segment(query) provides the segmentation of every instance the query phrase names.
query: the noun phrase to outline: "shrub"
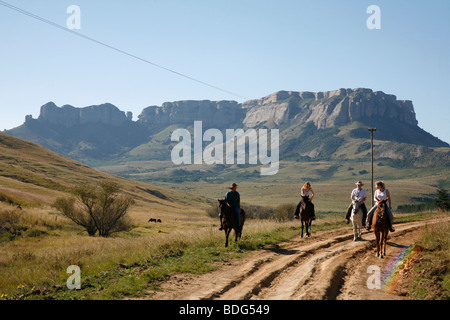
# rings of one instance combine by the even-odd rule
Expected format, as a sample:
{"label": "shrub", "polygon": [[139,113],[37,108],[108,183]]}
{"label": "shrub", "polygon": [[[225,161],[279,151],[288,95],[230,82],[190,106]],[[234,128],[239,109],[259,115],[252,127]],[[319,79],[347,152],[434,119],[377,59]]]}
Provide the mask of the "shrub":
{"label": "shrub", "polygon": [[0,211],[0,234],[5,233],[9,233],[13,235],[20,235],[23,230],[24,232],[27,228],[23,225],[23,223],[22,219],[19,213],[13,210],[8,210],[6,211]]}
{"label": "shrub", "polygon": [[274,217],[277,221],[283,222],[286,221],[293,220],[296,207],[296,205],[292,203],[288,203],[290,204],[282,204],[275,208]]}
{"label": "shrub", "polygon": [[450,198],[447,190],[442,188],[437,190],[437,197],[434,202],[437,208],[441,211],[449,211],[450,209]]}
{"label": "shrub", "polygon": [[98,186],[86,184],[79,185],[72,190],[74,196],[66,198],[59,198],[52,204],[62,215],[70,219],[77,224],[85,228],[90,236],[94,236],[98,230],[99,236],[107,237],[116,232],[125,231],[130,231],[133,227],[131,221],[127,216],[127,212],[129,208],[134,202],[132,198],[119,195],[120,188],[118,184],[111,182],[101,182]]}

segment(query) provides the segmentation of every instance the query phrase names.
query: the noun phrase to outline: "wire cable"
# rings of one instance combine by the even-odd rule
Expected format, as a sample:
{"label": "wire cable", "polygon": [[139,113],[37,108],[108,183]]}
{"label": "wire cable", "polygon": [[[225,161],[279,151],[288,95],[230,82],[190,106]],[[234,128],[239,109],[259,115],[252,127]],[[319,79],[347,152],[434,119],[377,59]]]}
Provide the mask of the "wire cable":
{"label": "wire cable", "polygon": [[0,5],[42,22],[59,29],[65,31],[82,38],[115,51],[156,67],[172,73],[179,76],[190,80],[209,87],[223,92],[228,94],[248,100],[251,99],[241,95],[230,91],[200,80],[182,73],[176,71],[153,62],[135,55],[126,51],[120,49],[108,44],[85,35],[74,31],[65,27],[20,8],[10,4],[4,1],[0,0]]}

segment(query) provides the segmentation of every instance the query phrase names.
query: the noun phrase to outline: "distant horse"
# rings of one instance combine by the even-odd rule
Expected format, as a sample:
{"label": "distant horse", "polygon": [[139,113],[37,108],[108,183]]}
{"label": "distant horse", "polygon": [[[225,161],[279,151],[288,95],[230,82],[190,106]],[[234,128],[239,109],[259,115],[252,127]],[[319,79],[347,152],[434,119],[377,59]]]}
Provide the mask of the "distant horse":
{"label": "distant horse", "polygon": [[363,221],[362,213],[361,204],[359,200],[352,200],[352,210],[350,219],[352,220],[354,236],[354,241],[361,239],[362,227],[362,219]]}
{"label": "distant horse", "polygon": [[244,224],[245,220],[245,211],[241,208],[241,226],[239,227],[238,223],[238,219],[235,213],[225,200],[218,199],[220,215],[222,220],[223,229],[225,232],[226,239],[225,246],[226,248],[228,245],[228,239],[231,232],[234,228],[235,234],[235,241],[237,242],[241,237]]}
{"label": "distant horse", "polygon": [[156,224],[157,220],[153,218],[151,218],[148,220],[148,224],[150,222],[155,222]]}
{"label": "distant horse", "polygon": [[300,218],[302,225],[301,236],[303,239],[304,226],[306,226],[306,234],[308,238],[311,234],[312,214],[313,207],[309,204],[309,197],[307,196],[302,196],[302,200],[300,204]]}
{"label": "distant horse", "polygon": [[372,225],[376,238],[377,251],[376,256],[382,258],[386,255],[386,244],[389,231],[388,214],[385,207],[387,199],[378,201],[377,207],[374,213],[372,220]]}

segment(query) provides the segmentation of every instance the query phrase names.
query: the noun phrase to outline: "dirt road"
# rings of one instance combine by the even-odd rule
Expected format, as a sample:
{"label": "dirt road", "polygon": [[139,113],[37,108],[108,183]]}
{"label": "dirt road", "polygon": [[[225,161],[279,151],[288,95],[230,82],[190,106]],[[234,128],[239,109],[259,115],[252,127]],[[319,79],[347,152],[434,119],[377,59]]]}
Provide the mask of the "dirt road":
{"label": "dirt road", "polygon": [[[310,239],[297,237],[279,246],[259,250],[240,260],[221,267],[219,270],[199,276],[191,275],[176,275],[162,285],[162,290],[151,294],[150,299],[223,299],[227,300],[272,299],[282,300],[299,299],[403,299],[404,297],[387,293],[382,289],[369,289],[366,282],[373,273],[368,273],[368,266],[379,266],[382,283],[395,263],[408,246],[420,239],[426,222],[421,221],[394,225],[397,231],[390,234],[387,249],[387,255],[383,260],[374,256],[375,240],[373,232],[364,232],[362,241],[354,242],[351,227],[313,233]],[[431,220],[426,223],[436,223],[438,220]]]}

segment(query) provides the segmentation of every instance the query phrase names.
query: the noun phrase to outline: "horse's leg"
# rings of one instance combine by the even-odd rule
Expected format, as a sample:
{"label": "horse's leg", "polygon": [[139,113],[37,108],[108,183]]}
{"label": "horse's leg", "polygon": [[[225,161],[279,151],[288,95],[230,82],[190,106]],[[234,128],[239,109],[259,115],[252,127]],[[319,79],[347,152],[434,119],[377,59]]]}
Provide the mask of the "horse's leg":
{"label": "horse's leg", "polygon": [[302,224],[301,231],[301,238],[303,238],[303,232],[304,226],[304,222],[302,219],[301,224]]}
{"label": "horse's leg", "polygon": [[306,236],[309,237],[310,236],[309,229],[309,221],[307,221],[305,222]]}
{"label": "horse's leg", "polygon": [[231,229],[225,229],[225,233],[226,237],[225,247],[228,247],[228,241],[229,235],[231,231]]}
{"label": "horse's leg", "polygon": [[386,256],[386,249],[387,239],[389,231],[387,230],[385,231],[384,240],[384,256]]}
{"label": "horse's leg", "polygon": [[363,228],[362,224],[363,220],[363,216],[360,214],[359,213],[358,226],[358,238],[361,239],[362,235],[362,228]]}
{"label": "horse's leg", "polygon": [[356,218],[354,214],[352,217],[353,232],[354,234],[354,241],[356,241],[357,237],[357,223],[355,218]]}
{"label": "horse's leg", "polygon": [[308,232],[308,236],[311,236],[311,232],[312,220],[310,220],[309,223]]}
{"label": "horse's leg", "polygon": [[376,230],[375,229],[376,243],[376,249],[377,251],[376,256],[379,257],[380,255],[380,236],[378,231]]}
{"label": "horse's leg", "polygon": [[383,248],[385,243],[385,232],[384,229],[381,233],[380,249],[380,255],[382,259],[384,256],[383,252]]}

